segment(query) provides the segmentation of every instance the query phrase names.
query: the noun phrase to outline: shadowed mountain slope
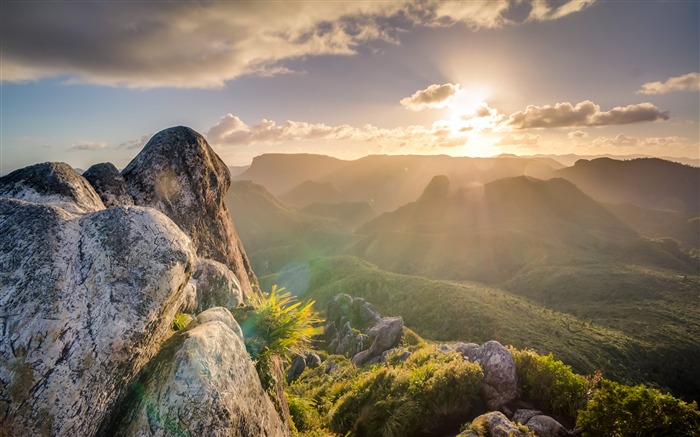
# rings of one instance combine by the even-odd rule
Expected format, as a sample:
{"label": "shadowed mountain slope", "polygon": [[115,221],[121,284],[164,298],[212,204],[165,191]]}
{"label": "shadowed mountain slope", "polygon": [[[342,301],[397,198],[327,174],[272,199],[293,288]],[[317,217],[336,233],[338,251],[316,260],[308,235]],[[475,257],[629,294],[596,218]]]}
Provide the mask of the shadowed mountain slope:
{"label": "shadowed mountain slope", "polygon": [[700,210],[700,168],[690,166],[655,158],[643,158],[626,161],[620,161],[607,158],[589,160],[578,160],[574,166],[558,170],[555,175],[571,181],[596,200],[611,203],[631,203],[642,207],[656,209],[666,209],[697,214]]}

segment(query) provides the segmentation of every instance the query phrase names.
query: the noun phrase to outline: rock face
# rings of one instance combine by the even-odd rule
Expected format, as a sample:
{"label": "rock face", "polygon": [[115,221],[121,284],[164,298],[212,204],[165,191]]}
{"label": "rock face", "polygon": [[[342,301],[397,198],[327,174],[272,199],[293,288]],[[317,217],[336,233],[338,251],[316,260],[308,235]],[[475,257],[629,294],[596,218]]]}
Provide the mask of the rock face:
{"label": "rock face", "polygon": [[135,204],[154,208],[166,214],[191,238],[200,257],[213,259],[224,264],[234,272],[238,278],[244,295],[249,296],[258,290],[257,281],[223,200],[230,186],[230,174],[228,168],[213,151],[201,135],[189,128],[180,126],[164,130],[153,136],[143,149],[128,165],[122,173]]}
{"label": "rock face", "polygon": [[92,166],[85,171],[82,175],[90,184],[94,189],[106,207],[111,207],[119,205],[125,205],[123,206],[134,205],[133,200],[129,194],[124,179],[115,166],[110,163],[100,163]]}
{"label": "rock face", "polygon": [[227,268],[224,264],[208,259],[198,258],[195,270],[192,276],[192,280],[193,284],[196,288],[196,307],[195,312],[200,312],[207,308],[219,306],[229,308],[235,308],[244,301],[240,283],[232,271]]}
{"label": "rock face", "polygon": [[[87,214],[74,214],[55,205],[31,203],[22,200],[0,199],[0,298],[0,407],[3,432],[11,435],[92,436],[124,386],[157,351],[157,346],[170,335],[169,322],[175,314],[192,271],[195,254],[189,238],[166,216],[152,209],[136,207],[116,207]],[[44,192],[38,200],[75,197],[74,211],[102,208],[102,203],[87,182],[68,173],[67,179],[55,184],[60,194]],[[31,169],[32,180],[51,180],[63,166],[41,165],[48,174],[36,175],[37,165]],[[82,180],[82,188],[70,190]],[[17,197],[29,198],[20,192]]]}
{"label": "rock face", "polygon": [[371,328],[367,331],[367,335],[372,341],[370,348],[355,355],[352,359],[353,364],[357,365],[361,365],[375,357],[381,356],[384,351],[391,349],[399,343],[403,330],[404,323],[402,318],[400,317],[384,317]]}
{"label": "rock face", "polygon": [[497,341],[489,341],[480,346],[473,343],[458,343],[453,345],[453,349],[459,352],[470,361],[479,363],[484,371],[484,387],[483,392],[485,400],[489,409],[496,410],[517,397],[517,376],[515,363],[510,352]]}
{"label": "rock face", "polygon": [[484,436],[491,437],[527,437],[526,433],[519,430],[517,426],[510,421],[508,419],[502,412],[493,411],[477,417],[472,422],[472,426],[480,427],[487,433],[483,434],[468,430],[459,434],[458,437],[480,437]]}
{"label": "rock face", "polygon": [[181,435],[204,436],[288,436],[289,432],[281,421],[269,399],[265,394],[253,365],[248,356],[242,339],[224,323],[218,320],[211,320],[174,336],[144,370],[122,404],[124,408],[116,416],[119,420],[102,430],[104,435],[143,436],[162,436]]}
{"label": "rock face", "polygon": [[569,435],[569,433],[561,424],[551,417],[543,415],[536,415],[527,421],[526,426],[538,436],[536,437],[560,437]]}
{"label": "rock face", "polygon": [[71,167],[64,163],[41,163],[17,170],[5,176],[0,178],[0,198],[12,198],[34,203],[52,204],[70,212],[78,213],[99,211],[105,208],[100,198],[90,184]]}

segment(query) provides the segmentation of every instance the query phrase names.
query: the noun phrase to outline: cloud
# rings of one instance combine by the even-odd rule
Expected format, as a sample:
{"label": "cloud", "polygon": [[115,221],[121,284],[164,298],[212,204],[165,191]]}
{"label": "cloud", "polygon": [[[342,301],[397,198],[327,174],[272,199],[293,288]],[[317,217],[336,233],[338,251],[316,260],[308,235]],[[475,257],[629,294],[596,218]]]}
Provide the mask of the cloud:
{"label": "cloud", "polygon": [[[310,56],[329,55],[350,56],[369,43],[380,41],[398,44],[402,34],[418,26],[447,26],[465,24],[474,29],[518,24],[507,16],[510,6],[523,4],[521,0],[501,0],[489,2],[404,1],[390,2],[237,2],[215,1],[163,2],[43,2],[39,8],[34,2],[4,2],[0,24],[3,30],[3,81],[21,82],[59,76],[70,82],[141,88],[164,87],[199,88],[221,87],[228,81],[244,75],[272,75],[292,72],[287,61]],[[521,21],[537,21],[554,20],[587,7],[591,1],[573,0],[555,5],[539,0],[532,0],[531,13]]]}
{"label": "cloud", "polygon": [[599,105],[587,100],[574,105],[568,102],[558,103],[553,106],[548,105],[542,106],[528,105],[525,110],[511,114],[506,123],[511,127],[517,129],[592,126],[619,125],[670,119],[667,112],[662,111],[650,103],[643,103],[614,108],[609,111],[601,111]]}
{"label": "cloud", "polygon": [[538,144],[540,136],[531,134],[515,135],[508,134],[503,137],[497,142],[493,145],[498,146],[505,146],[514,145],[524,147],[536,147],[540,144]]}
{"label": "cloud", "polygon": [[695,73],[689,73],[681,76],[668,78],[665,82],[650,82],[643,84],[641,89],[637,91],[637,94],[655,95],[660,94],[664,94],[677,91],[700,91],[700,73]]}
{"label": "cloud", "polygon": [[102,150],[107,148],[107,143],[103,142],[98,142],[82,141],[84,142],[77,143],[70,146],[68,150],[94,151]]}
{"label": "cloud", "polygon": [[235,115],[227,114],[206,132],[207,140],[217,147],[263,145],[314,143],[344,142],[365,143],[374,142],[384,147],[397,148],[409,143],[415,148],[437,148],[463,146],[469,139],[462,133],[456,133],[441,122],[436,122],[430,127],[416,125],[389,129],[380,128],[369,124],[359,127],[344,125],[333,126],[322,123],[311,123],[289,120],[281,124],[271,120],[263,119],[250,127]]}
{"label": "cloud", "polygon": [[570,139],[582,138],[586,138],[590,135],[588,133],[583,131],[577,130],[578,131],[574,131],[567,133],[567,137]]}
{"label": "cloud", "polygon": [[139,149],[143,148],[153,135],[154,134],[146,134],[139,138],[127,141],[117,145],[117,148],[120,149],[130,150]]}
{"label": "cloud", "polygon": [[443,108],[449,105],[453,98],[460,90],[460,84],[455,84],[447,83],[442,85],[433,84],[422,90],[417,91],[409,97],[404,98],[400,101],[401,105],[411,110],[416,111],[432,108]]}
{"label": "cloud", "polygon": [[614,137],[599,137],[590,142],[590,147],[599,148],[660,148],[683,147],[688,146],[688,139],[680,136],[656,137],[638,138],[619,134]]}

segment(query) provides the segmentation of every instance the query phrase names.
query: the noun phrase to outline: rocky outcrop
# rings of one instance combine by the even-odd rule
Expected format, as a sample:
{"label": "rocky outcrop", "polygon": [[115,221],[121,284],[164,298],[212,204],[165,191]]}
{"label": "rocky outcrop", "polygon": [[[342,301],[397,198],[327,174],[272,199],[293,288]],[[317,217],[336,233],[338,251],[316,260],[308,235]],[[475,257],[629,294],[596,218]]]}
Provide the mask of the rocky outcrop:
{"label": "rocky outcrop", "polygon": [[571,435],[557,420],[545,415],[535,415],[524,424],[538,437],[561,437]]}
{"label": "rocky outcrop", "polygon": [[484,382],[483,395],[489,409],[496,410],[517,397],[517,378],[515,362],[510,352],[497,341],[489,341],[480,346],[473,343],[457,343],[450,348],[459,352],[470,361],[479,363],[484,372]]}
{"label": "rocky outcrop", "polygon": [[[5,435],[92,436],[124,387],[156,352],[158,345],[170,335],[169,325],[183,297],[183,290],[192,272],[195,255],[190,239],[166,216],[153,209],[136,207],[116,207],[104,210],[100,200],[84,179],[77,177],[62,165],[41,165],[48,174],[36,175],[37,165],[27,172],[20,171],[9,180],[23,180],[17,176],[29,174],[32,181],[54,181],[35,200],[58,199],[61,206],[70,199],[76,200],[72,208],[63,209],[53,204],[32,203],[14,199],[0,199],[0,339],[0,419]],[[68,211],[103,209],[86,215]],[[66,171],[65,179],[55,180],[55,174]],[[20,190],[17,197],[27,199]]]}
{"label": "rocky outcrop", "polygon": [[399,317],[386,317],[382,318],[369,302],[362,298],[354,298],[349,295],[342,293],[337,295],[329,302],[326,313],[328,322],[324,328],[324,338],[328,352],[351,357],[354,364],[360,366],[375,358],[381,360],[384,352],[397,346],[403,333],[403,319]]}
{"label": "rocky outcrop", "polygon": [[227,308],[236,308],[239,304],[243,303],[243,296],[240,283],[231,270],[227,268],[224,264],[208,259],[198,258],[195,269],[191,280],[196,289],[196,302],[195,313],[199,313],[205,309],[219,306]]}
{"label": "rocky outcrop", "polygon": [[127,166],[122,173],[135,204],[154,208],[166,214],[191,238],[200,257],[213,259],[224,264],[233,271],[239,280],[244,296],[249,296],[258,290],[257,281],[223,200],[230,186],[230,172],[200,134],[186,127],[180,126],[163,130],[152,137],[143,149]]}
{"label": "rocky outcrop", "polygon": [[255,369],[249,358],[242,340],[225,322],[212,319],[174,336],[144,370],[122,404],[123,408],[116,416],[118,420],[103,429],[103,435],[144,436],[190,435],[195,436],[287,436],[289,432],[282,422],[270,400],[265,394]]}
{"label": "rocky outcrop", "polygon": [[522,431],[501,412],[493,411],[477,417],[473,420],[469,429],[459,434],[458,437],[529,437],[528,433]]}
{"label": "rocky outcrop", "polygon": [[68,164],[48,162],[30,166],[20,169],[0,178],[0,198],[11,198],[34,203],[51,204],[73,213],[93,212],[106,209],[99,196],[86,180],[81,176]]}
{"label": "rocky outcrop", "polygon": [[526,424],[532,417],[543,414],[538,410],[526,409],[517,409],[511,418],[513,422],[517,423]]}
{"label": "rocky outcrop", "polygon": [[399,344],[403,330],[404,323],[402,318],[400,317],[384,317],[371,328],[367,331],[367,335],[372,342],[370,348],[359,353],[354,356],[351,361],[356,365],[361,365],[375,357],[381,356],[384,351],[391,349]]}
{"label": "rocky outcrop", "polygon": [[321,362],[320,357],[316,354],[310,351],[303,354],[297,354],[292,360],[290,367],[287,372],[286,377],[288,383],[298,378],[308,366],[310,368],[315,368],[319,366]]}
{"label": "rocky outcrop", "polygon": [[100,163],[92,166],[85,171],[82,175],[90,184],[94,189],[106,207],[111,207],[119,205],[129,206],[134,204],[132,199],[127,190],[126,184],[124,179],[116,167],[111,163]]}

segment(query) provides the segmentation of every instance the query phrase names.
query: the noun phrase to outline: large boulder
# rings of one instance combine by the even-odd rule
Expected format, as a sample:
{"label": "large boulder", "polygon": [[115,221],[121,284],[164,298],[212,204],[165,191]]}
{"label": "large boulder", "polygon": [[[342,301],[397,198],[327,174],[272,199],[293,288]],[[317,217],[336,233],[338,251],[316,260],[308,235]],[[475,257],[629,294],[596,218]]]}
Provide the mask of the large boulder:
{"label": "large boulder", "polygon": [[234,272],[239,280],[243,294],[247,297],[258,291],[257,281],[234,227],[224,201],[225,196],[230,186],[231,179],[229,169],[214,152],[201,135],[190,128],[180,126],[163,130],[152,137],[143,149],[127,166],[122,173],[135,204],[152,207],[166,214],[191,238],[200,257],[213,259],[224,264]]}
{"label": "large boulder", "polygon": [[569,435],[569,431],[564,428],[557,420],[545,415],[535,415],[527,421],[526,425],[530,430],[534,432],[537,437],[561,437]]}
{"label": "large boulder", "polygon": [[196,288],[196,305],[195,312],[198,313],[208,308],[219,306],[229,308],[235,308],[243,302],[243,297],[240,284],[237,278],[230,269],[223,264],[210,259],[198,258],[195,269],[191,280]]}
{"label": "large boulder", "polygon": [[451,348],[461,353],[469,361],[479,363],[484,372],[484,382],[483,395],[489,409],[496,410],[500,408],[517,397],[517,378],[515,362],[510,352],[497,341],[489,341],[480,346],[473,343],[457,343]]}
{"label": "large boulder", "polygon": [[[170,324],[183,298],[183,291],[193,270],[195,255],[190,239],[166,216],[153,209],[137,207],[116,207],[104,210],[101,201],[84,179],[77,177],[62,165],[43,165],[50,173],[42,177],[34,173],[37,166],[8,178],[20,184],[18,175],[30,174],[30,181],[51,180],[58,194],[46,190],[32,200],[58,199],[61,206],[73,198],[73,206],[64,209],[50,202],[42,204],[13,199],[0,199],[0,358],[0,419],[3,435],[89,436],[94,434],[123,389],[156,352],[159,345],[171,335]],[[93,213],[75,214],[68,211],[103,209]],[[67,179],[54,181],[56,172],[64,172]],[[18,191],[20,197],[28,200],[27,189]],[[1,184],[7,189],[7,178]]]}
{"label": "large boulder", "polygon": [[404,323],[402,318],[399,316],[397,317],[384,317],[377,322],[374,326],[367,331],[367,336],[371,339],[372,343],[369,349],[362,351],[355,355],[352,359],[353,364],[357,365],[361,365],[375,357],[381,356],[384,351],[391,349],[398,345],[402,335]]}
{"label": "large boulder", "polygon": [[527,433],[518,429],[517,425],[510,421],[503,413],[497,411],[493,411],[476,417],[472,422],[470,428],[459,434],[458,437],[528,437]]}
{"label": "large boulder", "polygon": [[90,166],[82,175],[90,184],[99,196],[106,207],[110,207],[118,205],[122,205],[126,206],[134,204],[132,198],[129,194],[124,179],[116,167],[111,163],[100,163]]}
{"label": "large boulder", "polygon": [[67,211],[76,213],[93,212],[105,209],[103,202],[90,184],[69,165],[61,162],[47,162],[19,169],[7,175],[0,178],[0,198],[12,198],[29,202],[55,205]]}
{"label": "large boulder", "polygon": [[212,320],[180,333],[171,338],[141,374],[122,403],[122,408],[115,416],[116,420],[103,428],[102,435],[140,436],[175,436],[180,435],[203,436],[288,436],[289,432],[278,415],[272,403],[264,391],[252,362],[249,358],[242,339],[222,321]]}

